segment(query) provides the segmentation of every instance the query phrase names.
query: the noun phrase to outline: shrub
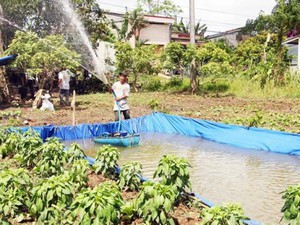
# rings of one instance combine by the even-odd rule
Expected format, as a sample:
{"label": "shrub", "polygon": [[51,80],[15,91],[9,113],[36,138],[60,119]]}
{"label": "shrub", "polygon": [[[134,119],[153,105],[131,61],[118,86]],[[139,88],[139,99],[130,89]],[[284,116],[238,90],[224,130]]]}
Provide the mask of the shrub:
{"label": "shrub", "polygon": [[57,176],[53,176],[42,181],[36,186],[32,190],[32,196],[30,208],[30,214],[37,218],[39,222],[43,223],[44,221],[49,220],[49,218],[54,216],[51,213],[51,207],[55,205],[58,206],[60,205],[65,207],[71,205],[73,197],[75,193],[74,185],[71,181],[69,174],[68,173]]}
{"label": "shrub", "polygon": [[172,155],[164,155],[160,161],[157,169],[154,174],[154,178],[158,177],[162,178],[161,183],[166,185],[170,185],[177,194],[177,198],[181,193],[182,192],[184,192],[186,187],[191,189],[191,184],[189,180],[190,176],[189,173],[189,169],[190,165],[187,161],[186,159],[177,157]]}
{"label": "shrub", "polygon": [[244,214],[243,211],[240,206],[234,204],[230,204],[226,206],[215,206],[211,208],[206,208],[202,210],[201,215],[202,220],[199,225],[212,225],[216,224],[229,225],[233,224],[240,225],[244,225],[243,220],[248,219]]}
{"label": "shrub", "polygon": [[135,162],[131,162],[129,163],[125,163],[122,167],[121,172],[119,178],[119,186],[122,188],[127,187],[131,190],[138,190],[141,184],[142,170],[142,165],[139,163]]}
{"label": "shrub", "polygon": [[54,175],[57,175],[62,173],[67,162],[67,154],[65,150],[64,152],[64,145],[60,143],[58,138],[51,138],[46,140],[48,141],[42,145],[41,150],[40,159],[37,163],[35,168],[34,169],[36,172],[42,176],[47,177]]}
{"label": "shrub", "polygon": [[138,216],[142,218],[145,223],[154,224],[175,224],[173,220],[168,214],[173,210],[174,206],[174,202],[176,197],[176,195],[172,187],[159,183],[155,183],[150,181],[146,181],[142,186],[142,188],[140,191],[135,203],[136,209]]}
{"label": "shrub", "polygon": [[76,222],[75,224],[83,225],[88,224],[113,224],[117,225],[120,221],[121,212],[121,208],[123,204],[120,188],[114,183],[110,182],[105,182],[93,189],[89,188],[79,193],[74,200],[70,208],[71,215]]}
{"label": "shrub", "polygon": [[284,214],[283,215],[283,219],[287,221],[289,224],[294,225],[300,224],[300,185],[296,186],[291,186],[286,189],[283,193],[283,195],[282,197],[285,201],[284,205],[281,210]]}
{"label": "shrub", "polygon": [[22,138],[21,134],[18,132],[12,132],[10,133],[9,133],[5,142],[5,143],[2,144],[0,148],[0,157],[3,158],[7,157],[8,156],[12,156],[17,153],[20,148],[20,141]]}
{"label": "shrub", "polygon": [[28,202],[30,198],[29,192],[32,186],[31,179],[28,171],[24,169],[6,169],[1,171],[0,172],[0,215],[7,217],[17,218],[17,221],[22,221],[26,212]]}
{"label": "shrub", "polygon": [[76,143],[72,143],[70,147],[67,152],[68,158],[68,163],[72,163],[76,161],[77,160],[79,160],[85,158],[86,156],[84,152],[80,146],[80,145]]}
{"label": "shrub", "polygon": [[145,82],[143,86],[143,90],[150,91],[159,91],[162,87],[163,86],[159,77],[154,77]]}
{"label": "shrub", "polygon": [[100,173],[108,177],[110,177],[112,178],[116,176],[116,170],[118,166],[117,163],[118,158],[119,160],[120,151],[116,148],[109,145],[105,145],[101,147],[100,147],[98,151],[97,152],[95,161],[94,165],[95,171],[96,174]]}

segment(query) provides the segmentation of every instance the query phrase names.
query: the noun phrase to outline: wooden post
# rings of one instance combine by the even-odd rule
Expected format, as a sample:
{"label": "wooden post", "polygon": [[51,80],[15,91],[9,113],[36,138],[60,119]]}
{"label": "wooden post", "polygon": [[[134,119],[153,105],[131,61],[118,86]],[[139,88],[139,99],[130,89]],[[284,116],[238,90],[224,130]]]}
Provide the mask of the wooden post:
{"label": "wooden post", "polygon": [[76,116],[75,107],[76,103],[75,105],[76,101],[75,99],[76,97],[76,92],[77,91],[73,90],[73,95],[71,105],[72,110],[73,108],[73,114],[72,118],[73,116],[72,121],[73,121],[72,124],[74,127],[76,124]]}

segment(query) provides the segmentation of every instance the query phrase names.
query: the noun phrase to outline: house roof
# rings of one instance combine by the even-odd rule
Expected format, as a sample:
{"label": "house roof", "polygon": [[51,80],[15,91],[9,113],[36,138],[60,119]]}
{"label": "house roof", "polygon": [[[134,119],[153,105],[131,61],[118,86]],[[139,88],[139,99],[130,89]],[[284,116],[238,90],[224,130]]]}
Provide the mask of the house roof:
{"label": "house roof", "polygon": [[297,36],[289,38],[282,43],[283,45],[286,44],[291,44],[298,45],[300,37],[300,35]]}
{"label": "house roof", "polygon": [[[144,17],[145,20],[150,23],[163,24],[173,24],[175,21],[175,19],[171,17],[164,16],[160,16],[150,15],[145,14]],[[123,18],[124,14],[124,13],[107,12],[105,12],[105,14],[111,15]]]}
{"label": "house roof", "polygon": [[239,27],[239,28],[232,29],[224,32],[222,32],[215,34],[206,36],[207,39],[211,39],[221,37],[226,35],[229,34],[237,33],[241,31],[243,27]]}

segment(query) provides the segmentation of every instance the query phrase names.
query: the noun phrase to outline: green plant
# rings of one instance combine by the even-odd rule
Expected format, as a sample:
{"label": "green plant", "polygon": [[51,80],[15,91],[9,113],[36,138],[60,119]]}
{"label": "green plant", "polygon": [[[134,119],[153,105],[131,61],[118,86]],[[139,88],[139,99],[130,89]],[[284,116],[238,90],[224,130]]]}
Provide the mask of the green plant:
{"label": "green plant", "polygon": [[3,158],[8,157],[6,156],[11,156],[17,153],[20,147],[20,141],[22,137],[20,133],[16,131],[14,131],[9,133],[6,140],[4,144],[1,145],[0,150],[0,157]]}
{"label": "green plant", "polygon": [[41,147],[43,144],[42,140],[37,132],[33,132],[32,130],[28,130],[28,131],[24,133],[22,138],[20,139],[18,155],[20,156],[19,158],[22,166],[27,166],[25,167],[33,168],[40,159],[40,155],[42,151]]}
{"label": "green plant", "polygon": [[151,99],[148,104],[149,107],[153,110],[158,110],[160,108],[160,104],[159,100],[155,98],[156,99]]}
{"label": "green plant", "polygon": [[216,206],[209,208],[205,208],[202,210],[201,215],[202,220],[199,225],[215,225],[219,224],[226,225],[230,225],[234,224],[239,225],[244,225],[243,220],[248,219],[244,214],[243,211],[240,206],[239,206],[235,204],[229,204],[226,206]]}
{"label": "green plant", "polygon": [[123,204],[120,188],[114,183],[110,182],[105,182],[93,189],[89,188],[79,193],[70,207],[71,215],[76,221],[76,224],[84,225],[87,224],[113,224],[117,225],[120,221],[121,212],[121,208]]}
{"label": "green plant", "polygon": [[2,145],[7,139],[9,134],[7,128],[1,126],[0,129],[0,145]]}
{"label": "green plant", "polygon": [[128,163],[125,163],[122,167],[121,172],[119,178],[119,186],[122,188],[126,187],[130,189],[131,190],[138,190],[141,184],[142,170],[142,166],[140,163],[136,162],[132,162]]}
{"label": "green plant", "polygon": [[67,152],[68,156],[69,160],[68,158],[68,163],[72,163],[76,161],[77,160],[79,160],[85,158],[86,156],[84,152],[80,146],[80,145],[76,143],[72,143],[70,147]]}
{"label": "green plant", "polygon": [[97,152],[95,161],[94,165],[93,165],[95,169],[95,173],[98,174],[99,172],[104,175],[110,177],[115,177],[116,175],[117,161],[119,159],[120,151],[116,148],[109,145],[105,145],[101,147],[100,147],[98,151]]}
{"label": "green plant", "polygon": [[87,175],[87,170],[91,167],[86,159],[79,159],[81,160],[76,160],[71,166],[67,172],[69,174],[71,182],[73,183],[77,190],[79,190],[87,185],[88,178]]}
{"label": "green plant", "polygon": [[178,157],[171,155],[164,155],[160,161],[157,169],[154,174],[154,178],[158,177],[162,178],[161,183],[166,185],[170,185],[174,190],[177,194],[177,197],[183,192],[185,191],[185,188],[191,188],[191,184],[189,180],[190,176],[189,173],[189,169],[190,165],[187,161],[186,159]]}
{"label": "green plant", "polygon": [[138,196],[135,203],[136,209],[138,216],[142,218],[145,223],[154,224],[175,224],[173,220],[168,214],[173,210],[176,195],[173,188],[167,185],[159,183],[155,183],[150,181],[146,181],[142,186]]}
{"label": "green plant", "polygon": [[24,169],[5,169],[0,171],[0,215],[4,215],[6,217],[16,218],[19,222],[23,220],[25,215],[26,215],[27,209],[26,205],[28,204],[30,197],[29,192],[32,186],[31,179],[28,171]]}
{"label": "green plant", "polygon": [[284,213],[283,215],[283,219],[290,223],[288,224],[295,225],[300,224],[300,185],[296,186],[289,186],[283,193],[283,194],[282,198],[285,200],[284,205],[280,211]]}
{"label": "green plant", "polygon": [[60,205],[66,207],[71,205],[73,197],[74,197],[75,193],[74,183],[71,182],[71,179],[68,173],[57,176],[53,176],[44,180],[41,180],[38,185],[33,188],[31,192],[32,193],[31,204],[29,210],[31,215],[38,219],[39,222],[44,222],[46,219],[47,221],[52,214],[49,208],[55,205]]}
{"label": "green plant", "polygon": [[148,80],[148,81],[144,83],[143,88],[143,90],[150,91],[159,91],[162,87],[162,83],[159,77],[154,77]]}
{"label": "green plant", "polygon": [[66,151],[64,151],[64,145],[60,143],[58,138],[51,138],[46,140],[48,141],[42,145],[41,148],[41,157],[39,161],[37,163],[35,168],[33,169],[40,175],[45,177],[53,175],[61,174],[62,173],[64,169],[64,165],[66,165],[68,158]]}
{"label": "green plant", "polygon": [[261,123],[263,117],[261,111],[255,111],[255,115],[249,118],[248,119],[248,126],[249,128],[253,126],[258,127]]}

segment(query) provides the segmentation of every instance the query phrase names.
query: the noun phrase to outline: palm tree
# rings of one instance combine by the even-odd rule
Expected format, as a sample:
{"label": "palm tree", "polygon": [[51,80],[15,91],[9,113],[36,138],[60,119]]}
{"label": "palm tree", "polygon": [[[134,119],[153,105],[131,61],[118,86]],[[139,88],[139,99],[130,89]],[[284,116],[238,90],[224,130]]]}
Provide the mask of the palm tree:
{"label": "palm tree", "polygon": [[125,40],[129,40],[133,35],[137,41],[138,40],[139,40],[140,33],[141,29],[145,27],[145,23],[144,16],[142,13],[142,9],[140,8],[138,8],[129,13],[128,17],[128,21],[131,26],[130,31],[128,32],[126,37]]}
{"label": "palm tree", "polygon": [[[190,32],[190,24],[188,23],[185,24],[183,21],[183,19],[182,17],[179,23],[176,23],[172,26],[172,30],[175,32],[188,33]],[[201,25],[199,20],[198,22],[195,26],[195,34],[200,36],[200,38],[204,38],[204,33],[206,32],[207,28],[206,24]]]}

